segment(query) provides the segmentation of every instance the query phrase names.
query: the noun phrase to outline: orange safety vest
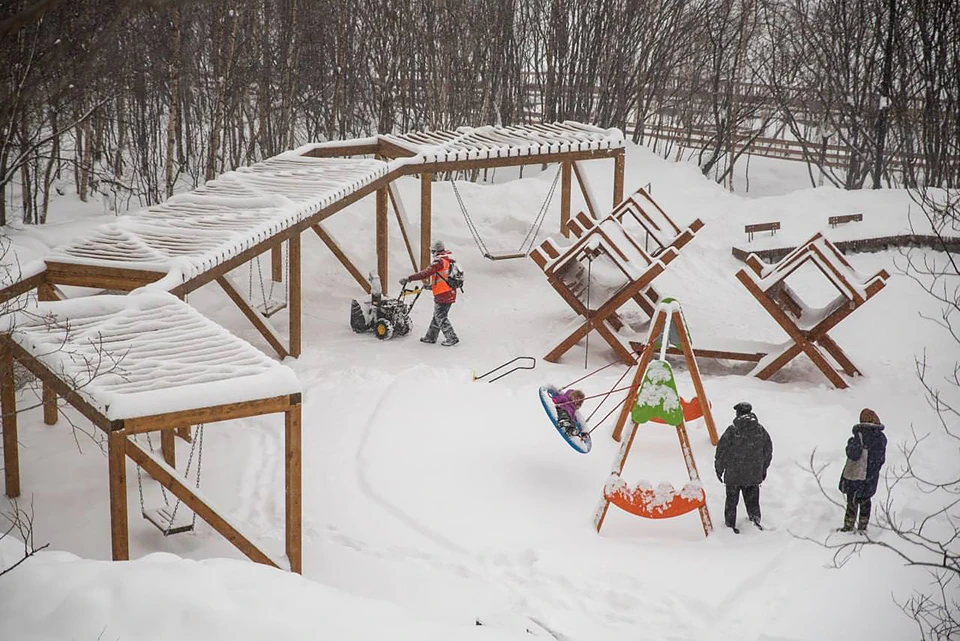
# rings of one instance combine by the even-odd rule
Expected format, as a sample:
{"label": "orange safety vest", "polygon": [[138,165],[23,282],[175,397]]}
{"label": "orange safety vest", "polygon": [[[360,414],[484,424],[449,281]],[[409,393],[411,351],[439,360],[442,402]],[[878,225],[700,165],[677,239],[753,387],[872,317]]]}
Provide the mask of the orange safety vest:
{"label": "orange safety vest", "polygon": [[434,296],[436,296],[452,290],[452,289],[446,281],[447,276],[448,278],[451,261],[448,257],[444,256],[439,259],[442,261],[443,265],[439,272],[432,277],[431,291]]}

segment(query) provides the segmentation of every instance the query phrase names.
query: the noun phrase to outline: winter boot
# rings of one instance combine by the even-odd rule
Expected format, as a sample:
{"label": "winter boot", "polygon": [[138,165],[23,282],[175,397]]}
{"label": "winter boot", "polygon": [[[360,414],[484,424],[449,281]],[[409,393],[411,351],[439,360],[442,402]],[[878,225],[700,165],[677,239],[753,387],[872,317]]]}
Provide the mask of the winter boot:
{"label": "winter boot", "polygon": [[420,342],[430,344],[435,344],[436,342],[436,338],[432,339],[425,336],[420,338]]}
{"label": "winter boot", "polygon": [[460,340],[456,337],[452,337],[454,338],[448,338],[444,339],[441,343],[442,346],[452,346],[456,345],[459,341]]}
{"label": "winter boot", "polygon": [[857,506],[856,502],[848,499],[847,505],[844,516],[843,526],[837,531],[844,532],[849,532],[853,530],[855,521],[856,520]]}
{"label": "winter boot", "polygon": [[869,523],[871,510],[871,506],[869,500],[860,505],[859,516],[857,523],[857,530],[860,532],[866,532]]}

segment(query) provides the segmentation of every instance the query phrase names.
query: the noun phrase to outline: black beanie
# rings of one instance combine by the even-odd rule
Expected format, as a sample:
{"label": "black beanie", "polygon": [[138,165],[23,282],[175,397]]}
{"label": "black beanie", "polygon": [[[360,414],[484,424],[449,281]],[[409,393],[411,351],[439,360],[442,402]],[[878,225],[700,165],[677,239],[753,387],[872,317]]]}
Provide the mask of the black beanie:
{"label": "black beanie", "polygon": [[752,405],[748,402],[744,401],[735,405],[734,408],[737,416],[739,416],[751,413],[752,409]]}

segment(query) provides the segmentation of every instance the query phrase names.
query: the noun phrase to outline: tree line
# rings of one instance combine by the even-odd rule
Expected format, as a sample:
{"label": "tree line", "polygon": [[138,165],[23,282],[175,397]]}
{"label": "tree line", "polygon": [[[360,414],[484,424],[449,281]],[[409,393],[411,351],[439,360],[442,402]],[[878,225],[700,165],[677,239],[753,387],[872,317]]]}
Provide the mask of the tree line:
{"label": "tree line", "polygon": [[[16,211],[28,223],[45,223],[50,200],[58,191],[73,190],[84,201],[95,191],[117,211],[161,201],[178,189],[192,188],[226,170],[263,159],[306,142],[403,131],[569,119],[628,130],[635,142],[656,142],[657,152],[668,155],[695,131],[694,157],[705,174],[723,183],[756,142],[771,137],[789,138],[829,182],[848,189],[894,185],[960,185],[960,2],[942,0],[8,0],[0,20],[0,226]],[[827,162],[827,149],[843,149],[843,163]]]}

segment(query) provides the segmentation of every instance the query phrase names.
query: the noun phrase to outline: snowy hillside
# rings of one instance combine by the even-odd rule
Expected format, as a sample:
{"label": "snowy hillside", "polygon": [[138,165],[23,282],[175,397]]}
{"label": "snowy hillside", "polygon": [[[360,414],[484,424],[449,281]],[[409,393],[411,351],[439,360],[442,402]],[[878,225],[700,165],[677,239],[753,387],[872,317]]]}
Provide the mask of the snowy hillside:
{"label": "snowy hillside", "polygon": [[[450,317],[462,341],[452,349],[418,342],[432,311],[426,296],[416,305],[411,335],[386,341],[352,333],[348,324],[350,301],[363,293],[318,238],[304,234],[304,352],[289,360],[303,387],[303,578],[250,563],[202,522],[195,533],[166,538],[139,516],[134,466],[128,461],[131,563],[110,563],[107,462],[97,445],[82,435],[76,443],[66,422],[47,428],[38,408],[20,416],[20,459],[24,499],[33,501],[36,541],[51,546],[0,579],[0,639],[466,639],[846,641],[915,638],[915,624],[895,605],[928,584],[928,576],[880,550],[867,549],[840,569],[831,569],[832,553],[809,541],[836,537],[844,511],[823,497],[805,466],[815,449],[835,502],[844,446],[861,408],[872,407],[887,427],[889,467],[904,462],[896,446],[914,430],[933,433],[918,456],[928,470],[957,469],[957,447],[943,438],[914,373],[914,358],[926,351],[934,379],[948,374],[957,358],[955,342],[922,316],[937,317],[938,306],[915,282],[899,273],[896,250],[848,257],[861,273],[891,272],[887,288],[830,333],[866,375],[837,391],[803,355],[768,382],[743,376],[744,367],[701,361],[704,383],[721,431],[732,420],[734,403],[747,399],[774,439],[773,465],[760,493],[766,533],[746,526],[739,537],[722,526],[724,488],[713,473],[713,448],[701,421],[687,427],[716,531],[706,540],[695,512],[672,520],[642,520],[612,508],[600,536],[590,519],[619,446],[609,436],[614,419],[596,428],[592,453],[578,455],[557,435],[540,406],[537,389],[548,382],[562,387],[615,358],[599,336],[591,336],[587,370],[582,342],[557,365],[540,359],[579,322],[531,260],[486,261],[471,239],[449,184],[436,183],[433,196],[433,236],[445,240],[467,272],[467,284]],[[699,217],[707,224],[656,284],[661,293],[681,300],[694,341],[705,346],[743,339],[783,342],[788,338],[733,276],[742,265],[730,254],[731,245],[746,246],[745,223],[782,221],[779,236],[754,242],[794,246],[819,230],[835,240],[907,232],[910,200],[905,193],[803,189],[805,178],[767,161],[753,165],[750,182],[764,197],[744,198],[704,179],[695,166],[670,163],[627,144],[626,192],[649,183],[654,199],[682,226]],[[208,426],[203,489],[267,549],[283,552],[282,419],[265,417]],[[458,184],[465,203],[491,251],[513,251],[520,246],[555,174],[526,169],[522,181],[498,172],[492,185]],[[628,482],[687,481],[674,430],[650,424],[641,427],[623,475]],[[374,202],[368,197],[324,223],[351,255],[374,267]],[[50,247],[108,219],[88,212],[10,234],[22,262],[43,256]],[[208,286],[188,299],[202,313],[263,350],[267,346],[220,290]],[[537,367],[489,384],[471,377],[519,355],[537,357]],[[411,269],[396,226],[391,228],[390,292]],[[593,190],[609,204],[613,162],[585,163]],[[590,396],[610,389],[625,369],[618,364],[578,384]],[[936,498],[902,487],[912,516],[937,507]],[[863,223],[831,230],[826,216],[863,211]],[[419,181],[401,178],[400,191],[410,211],[419,203]],[[541,231],[541,239],[558,229],[558,196]],[[14,540],[0,541],[0,567],[18,556]],[[676,367],[682,396],[694,395],[685,367]],[[622,398],[619,394],[596,413],[597,419]],[[574,208],[585,207],[575,188]]]}

